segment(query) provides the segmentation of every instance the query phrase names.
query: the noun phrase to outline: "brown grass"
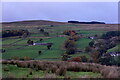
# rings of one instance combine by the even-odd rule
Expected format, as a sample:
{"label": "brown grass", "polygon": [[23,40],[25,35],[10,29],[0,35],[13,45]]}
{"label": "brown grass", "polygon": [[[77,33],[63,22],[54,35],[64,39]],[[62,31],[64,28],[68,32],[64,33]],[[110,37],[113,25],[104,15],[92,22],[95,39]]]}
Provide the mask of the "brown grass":
{"label": "brown grass", "polygon": [[7,61],[8,60],[4,60],[3,59],[2,64],[13,64],[13,65],[15,64],[19,67],[26,67],[39,70],[43,70],[46,71],[46,74],[51,72],[57,75],[64,76],[66,76],[66,71],[73,71],[77,72],[81,71],[86,72],[90,72],[101,73],[101,75],[105,78],[120,78],[120,73],[119,75],[120,71],[120,67],[112,66],[107,66],[94,63],[84,63],[72,62],[56,61],[20,61],[16,60],[16,61],[11,60]]}

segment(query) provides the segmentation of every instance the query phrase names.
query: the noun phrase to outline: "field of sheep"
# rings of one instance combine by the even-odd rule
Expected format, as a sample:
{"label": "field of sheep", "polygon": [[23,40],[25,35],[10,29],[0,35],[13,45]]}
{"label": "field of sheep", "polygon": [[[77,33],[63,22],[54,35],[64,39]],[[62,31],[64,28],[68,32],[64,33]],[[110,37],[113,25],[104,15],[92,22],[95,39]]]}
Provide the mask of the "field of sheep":
{"label": "field of sheep", "polygon": [[[25,38],[20,38],[19,36],[15,37],[10,37],[2,38],[2,49],[6,50],[4,51],[6,52],[2,53],[2,60],[3,58],[2,65],[2,74],[3,78],[71,78],[116,78],[120,77],[119,72],[120,74],[120,69],[119,67],[107,66],[99,65],[101,64],[90,63],[70,62],[62,61],[62,55],[64,54],[65,50],[63,46],[64,46],[64,43],[67,38],[67,36],[63,35],[63,32],[66,30],[75,30],[78,34],[82,34],[83,36],[83,38],[82,38],[77,41],[76,42],[77,49],[83,50],[80,52],[75,53],[77,54],[70,54],[71,58],[73,57],[82,56],[86,56],[89,60],[91,57],[91,55],[90,54],[85,52],[85,48],[90,44],[88,43],[92,41],[92,39],[91,39],[86,38],[92,36],[97,35],[99,36],[108,31],[114,30],[114,31],[118,29],[118,25],[106,24],[78,24],[64,23],[45,21],[41,21],[39,22],[34,23],[36,24],[31,23],[31,24],[26,22],[20,23],[7,24],[3,24],[3,30],[10,30],[27,29],[30,33],[30,35]],[[32,39],[34,43],[54,43],[49,51],[45,45],[28,45],[27,42],[30,38],[31,41]],[[49,32],[49,36],[46,36],[40,33],[39,28],[43,28],[45,31]],[[33,60],[27,60],[23,61],[19,60],[21,58],[29,58]],[[41,50],[41,54],[37,53]],[[40,39],[43,39],[41,42]],[[115,48],[111,49],[114,50],[114,49]],[[17,72],[18,74],[15,73]],[[114,25],[114,29],[113,27]]]}

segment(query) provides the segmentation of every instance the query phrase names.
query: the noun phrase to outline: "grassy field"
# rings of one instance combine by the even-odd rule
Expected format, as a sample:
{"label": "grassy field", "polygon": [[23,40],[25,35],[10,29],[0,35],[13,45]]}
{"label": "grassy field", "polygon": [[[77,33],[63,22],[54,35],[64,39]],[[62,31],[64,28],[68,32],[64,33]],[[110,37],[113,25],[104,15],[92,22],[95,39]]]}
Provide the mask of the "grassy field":
{"label": "grassy field", "polygon": [[[12,78],[45,78],[46,72],[41,70],[36,71],[36,70],[28,68],[24,68],[18,67],[15,65],[2,65],[2,69],[3,75],[2,73],[3,78],[7,77]],[[100,73],[86,72],[77,72],[67,71],[66,76],[70,77],[71,78],[76,78],[87,77],[94,78],[99,77],[102,75]],[[64,78],[64,76],[55,76],[58,78]],[[32,70],[32,76],[30,73]],[[50,76],[52,73],[49,73]]]}
{"label": "grassy field", "polygon": [[[28,26],[24,27],[21,25],[15,25],[10,28],[8,27],[4,27],[3,30],[10,29],[28,29],[30,32],[31,33],[30,36],[24,39],[12,37],[10,38],[3,38],[2,43],[3,49],[7,50],[6,51],[6,52],[2,54],[3,59],[9,59],[14,56],[22,58],[21,57],[27,56],[34,59],[41,60],[61,60],[61,54],[63,54],[65,52],[63,48],[64,41],[66,40],[66,37],[57,37],[57,35],[63,35],[62,32],[66,30],[76,30],[78,34],[82,34],[84,36],[93,36],[97,34],[99,36],[106,32],[107,31],[103,31],[87,30],[80,30],[81,26],[80,28],[79,25],[71,24],[65,24],[63,25],[55,25],[52,27],[49,26],[51,25],[42,25]],[[82,49],[80,50],[84,50],[88,45],[88,44],[91,40],[92,39],[83,38],[81,39],[80,39],[76,42],[77,48]],[[28,46],[26,41],[30,39],[32,40],[36,43],[53,43],[53,47],[52,45],[51,50],[47,50],[47,47],[45,46],[36,46],[38,45],[32,46]],[[44,28],[45,30],[46,31],[50,33],[50,38],[48,38],[41,33],[39,31],[37,28]],[[70,56],[74,57],[77,56],[81,56],[85,55],[85,56],[89,57],[91,56],[87,53],[78,53]],[[39,56],[38,51],[42,51],[42,52]],[[39,41],[39,39],[41,39],[42,37],[43,41]],[[74,28],[75,27],[77,28]]]}
{"label": "grassy field", "polygon": [[[87,38],[88,36],[92,36],[96,35],[100,36],[104,33],[108,31],[114,30],[118,30],[118,26],[117,25],[105,24],[77,24],[61,23],[45,21],[38,21],[37,24],[27,24],[19,23],[3,25],[3,30],[10,30],[27,29],[30,33],[30,35],[29,36],[25,38],[11,37],[6,38],[2,38],[2,48],[6,50],[3,54],[2,52],[2,58],[5,59],[10,59],[13,57],[15,57],[22,58],[26,56],[36,60],[40,60],[55,61],[61,61],[62,57],[61,55],[66,52],[63,46],[64,45],[64,41],[68,38],[66,36],[64,37],[58,37],[59,35],[63,35],[63,32],[66,30],[74,30],[80,35],[82,34],[83,36],[84,37],[75,42],[77,48],[83,51],[84,52],[78,52],[75,54],[69,55],[72,57],[82,56],[86,56],[87,58],[91,58],[90,54],[85,52],[84,51],[87,46],[88,46],[90,41],[92,41],[92,40]],[[2,72],[3,77],[13,77],[18,78],[22,77],[35,78],[41,77],[39,78],[44,78],[45,74],[45,71],[40,71],[42,70],[37,71],[32,69],[33,74],[31,76],[29,73],[31,69],[29,68],[22,68],[18,67],[15,65],[3,65],[3,74]],[[67,76],[73,78],[90,77],[92,78],[99,77],[102,75],[98,73],[88,72],[77,72],[67,71]],[[35,45],[31,46],[27,45],[27,41],[30,39],[32,40],[36,43],[53,43],[53,44],[50,50],[47,49],[47,46],[39,45]],[[38,30],[38,28],[42,28],[43,29],[51,35],[47,36],[46,36]],[[117,46],[107,51],[109,52],[116,51],[120,45],[117,45]],[[56,76],[59,78],[63,78],[65,76]],[[38,55],[38,51],[42,51],[42,53]],[[4,67],[8,69],[8,71],[4,71]],[[42,37],[43,41],[39,41]],[[53,25],[52,27],[50,26]]]}

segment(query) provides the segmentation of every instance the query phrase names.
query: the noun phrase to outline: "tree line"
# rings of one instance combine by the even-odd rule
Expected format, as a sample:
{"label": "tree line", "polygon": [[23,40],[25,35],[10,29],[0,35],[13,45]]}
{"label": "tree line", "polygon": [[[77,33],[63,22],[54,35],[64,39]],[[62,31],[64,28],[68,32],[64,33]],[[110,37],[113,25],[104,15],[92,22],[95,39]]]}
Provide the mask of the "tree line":
{"label": "tree line", "polygon": [[20,29],[18,30],[3,30],[2,33],[2,38],[6,37],[19,36],[27,37],[29,35],[29,31],[27,30]]}

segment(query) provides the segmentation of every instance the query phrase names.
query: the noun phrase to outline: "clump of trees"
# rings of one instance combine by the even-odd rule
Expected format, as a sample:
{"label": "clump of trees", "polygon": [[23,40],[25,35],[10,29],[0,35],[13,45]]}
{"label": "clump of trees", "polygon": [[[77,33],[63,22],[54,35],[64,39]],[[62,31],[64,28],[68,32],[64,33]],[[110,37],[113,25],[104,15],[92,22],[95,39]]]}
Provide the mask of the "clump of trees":
{"label": "clump of trees", "polygon": [[[104,64],[109,65],[113,65],[117,64],[117,65],[120,63],[116,63],[120,61],[118,60],[117,62],[116,59],[118,58],[112,57],[108,54],[109,55],[106,55],[107,51],[108,50],[114,47],[119,43],[120,43],[120,37],[119,39],[120,35],[120,31],[110,31],[108,32],[107,32],[104,34],[98,39],[96,39],[90,42],[88,47],[86,47],[85,51],[91,53],[91,55],[93,62]],[[105,55],[107,56],[104,56]]]}
{"label": "clump of trees", "polygon": [[33,45],[34,42],[33,41],[29,39],[27,42],[28,45]]}
{"label": "clump of trees", "polygon": [[66,50],[66,52],[64,53],[71,54],[75,54],[77,49],[76,46],[75,41],[76,41],[80,38],[74,30],[67,30],[63,32],[63,34],[68,35],[68,39],[64,42],[64,46]]}
{"label": "clump of trees", "polygon": [[40,32],[46,36],[49,36],[50,35],[48,31],[47,33],[44,29],[39,29]]}
{"label": "clump of trees", "polygon": [[29,31],[27,30],[19,29],[21,30],[6,30],[2,31],[2,36],[3,38],[6,37],[19,36],[27,37],[29,35]]}
{"label": "clump of trees", "polygon": [[102,35],[103,40],[104,39],[108,39],[116,36],[120,36],[120,31],[110,31]]}
{"label": "clump of trees", "polygon": [[64,46],[66,50],[66,53],[69,54],[75,54],[76,51],[75,42],[76,41],[70,40],[69,39],[65,41]]}

